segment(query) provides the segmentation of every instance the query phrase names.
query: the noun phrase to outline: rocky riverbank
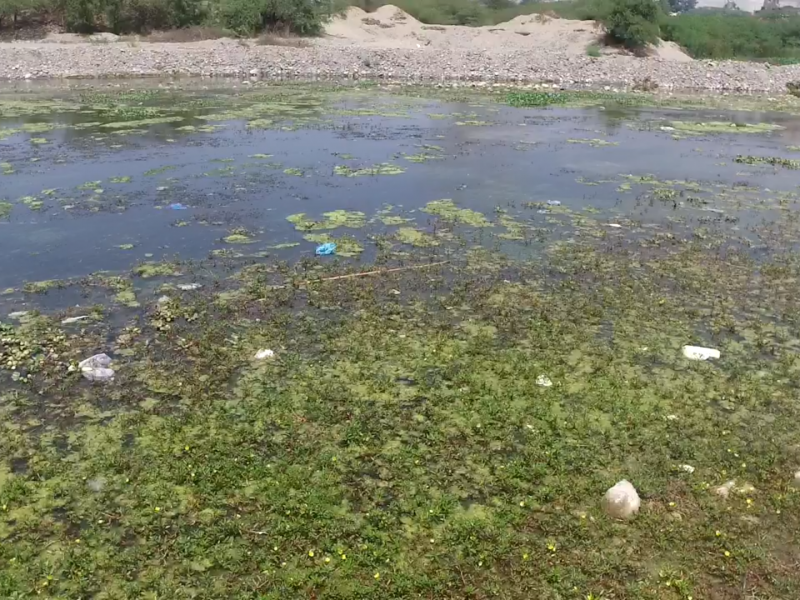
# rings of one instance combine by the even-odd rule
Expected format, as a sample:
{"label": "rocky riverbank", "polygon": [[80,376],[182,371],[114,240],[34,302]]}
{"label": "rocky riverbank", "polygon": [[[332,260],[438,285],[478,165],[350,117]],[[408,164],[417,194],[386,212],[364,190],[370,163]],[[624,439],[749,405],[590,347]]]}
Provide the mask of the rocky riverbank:
{"label": "rocky riverbank", "polygon": [[426,83],[455,82],[550,83],[569,87],[606,85],[624,88],[653,83],[663,90],[702,90],[716,92],[755,92],[786,93],[786,82],[800,80],[800,65],[773,67],[761,63],[695,61],[683,62],[656,57],[640,58],[623,55],[609,55],[595,58],[558,49],[524,48],[513,50],[504,47],[469,50],[427,46],[416,48],[389,48],[322,39],[303,47],[259,46],[255,42],[220,40],[186,43],[150,43],[139,41],[119,41],[104,43],[14,42],[0,44],[0,79],[101,78],[170,76],[235,77],[241,80],[260,79],[369,79]]}

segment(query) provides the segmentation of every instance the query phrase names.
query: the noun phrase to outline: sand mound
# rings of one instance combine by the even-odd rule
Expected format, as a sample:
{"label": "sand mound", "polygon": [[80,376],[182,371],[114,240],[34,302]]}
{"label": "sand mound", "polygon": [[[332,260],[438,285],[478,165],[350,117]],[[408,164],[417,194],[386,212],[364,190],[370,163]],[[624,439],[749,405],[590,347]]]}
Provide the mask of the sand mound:
{"label": "sand mound", "polygon": [[661,44],[654,49],[653,55],[665,61],[684,62],[691,62],[694,60],[687,54],[674,42],[666,42],[662,41]]}
{"label": "sand mound", "polygon": [[[544,14],[518,16],[504,23],[488,27],[473,27],[425,25],[395,5],[384,5],[370,14],[356,7],[350,7],[344,15],[333,19],[326,28],[327,38],[326,43],[337,45],[351,45],[355,43],[363,47],[408,49],[429,47],[468,52],[496,51],[512,53],[516,50],[540,49],[544,52],[574,56],[585,56],[587,47],[594,44],[601,45],[604,31],[601,25],[593,21],[579,21],[555,18]],[[653,55],[668,61],[686,61],[691,59],[673,44],[664,44],[653,51]],[[607,49],[605,53],[616,54],[621,50]]]}

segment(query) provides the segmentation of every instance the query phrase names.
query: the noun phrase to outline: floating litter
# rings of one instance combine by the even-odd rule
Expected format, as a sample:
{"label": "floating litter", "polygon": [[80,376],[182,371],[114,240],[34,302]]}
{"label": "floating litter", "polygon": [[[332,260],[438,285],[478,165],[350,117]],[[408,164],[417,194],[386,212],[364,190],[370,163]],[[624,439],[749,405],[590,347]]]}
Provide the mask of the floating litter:
{"label": "floating litter", "polygon": [[183,203],[174,203],[170,205],[169,204],[169,208],[173,210],[187,210],[188,208],[187,206],[182,204]]}
{"label": "floating litter", "polygon": [[336,244],[331,242],[322,244],[316,248],[315,254],[318,256],[324,256],[331,255],[335,254],[336,248]]}

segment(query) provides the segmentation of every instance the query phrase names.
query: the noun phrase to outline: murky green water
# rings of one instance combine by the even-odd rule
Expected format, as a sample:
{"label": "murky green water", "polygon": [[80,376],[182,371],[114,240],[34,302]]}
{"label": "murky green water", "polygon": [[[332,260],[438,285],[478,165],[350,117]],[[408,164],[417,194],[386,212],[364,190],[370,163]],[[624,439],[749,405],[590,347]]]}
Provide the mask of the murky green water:
{"label": "murky green water", "polygon": [[[1,192],[5,217],[0,223],[0,287],[19,287],[22,282],[79,277],[100,270],[126,270],[142,260],[205,258],[211,253],[269,253],[289,257],[312,254],[315,246],[286,217],[303,212],[312,221],[333,210],[363,211],[371,234],[394,236],[401,218],[411,218],[424,232],[432,232],[432,217],[418,211],[431,201],[444,199],[491,216],[490,232],[503,239],[572,236],[560,227],[583,215],[587,227],[623,226],[625,237],[656,228],[666,231],[729,227],[748,243],[759,245],[760,230],[781,211],[793,210],[797,177],[791,170],[735,164],[736,155],[799,156],[785,148],[800,141],[797,119],[762,113],[608,108],[566,109],[516,109],[489,102],[450,103],[361,91],[328,93],[306,87],[284,91],[267,89],[243,94],[204,92],[54,93],[7,97],[0,106]],[[731,125],[765,123],[781,127],[766,134]],[[247,248],[225,241],[241,229],[247,233]],[[695,132],[692,123],[721,122],[725,126]],[[347,233],[364,240],[364,229],[346,228]]]}

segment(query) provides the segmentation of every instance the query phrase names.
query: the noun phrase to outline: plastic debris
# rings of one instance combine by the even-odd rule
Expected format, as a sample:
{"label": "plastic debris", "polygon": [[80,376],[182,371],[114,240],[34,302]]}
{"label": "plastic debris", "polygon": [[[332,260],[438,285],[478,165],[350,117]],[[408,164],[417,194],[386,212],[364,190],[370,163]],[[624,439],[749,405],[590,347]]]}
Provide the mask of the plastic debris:
{"label": "plastic debris", "polygon": [[756,491],[754,486],[748,483],[744,483],[737,486],[735,480],[731,480],[713,489],[714,493],[723,498],[723,499],[727,499],[732,491],[742,495],[750,494]]}
{"label": "plastic debris", "polygon": [[84,377],[90,381],[99,381],[104,382],[113,380],[115,373],[110,367],[112,360],[109,356],[103,353],[95,355],[84,360],[79,363],[79,367]]}
{"label": "plastic debris", "polygon": [[617,223],[610,223],[609,222],[608,227],[615,228],[622,228],[622,225]]}
{"label": "plastic debris", "polygon": [[257,360],[263,360],[268,358],[272,358],[275,356],[275,352],[270,349],[262,349],[257,351],[254,357]]}
{"label": "plastic debris", "polygon": [[183,203],[174,203],[169,205],[170,210],[188,210],[188,206],[181,204]]}
{"label": "plastic debris", "polygon": [[179,290],[186,291],[193,291],[202,288],[202,285],[198,283],[191,283],[189,284],[178,284],[177,287]]}
{"label": "plastic debris", "polygon": [[539,375],[536,380],[536,384],[543,387],[550,387],[554,384],[553,383],[550,379],[550,378],[544,375]]}
{"label": "plastic debris", "polygon": [[685,472],[690,474],[694,473],[695,469],[696,468],[692,466],[687,464],[684,464],[679,466],[680,469]]}
{"label": "plastic debris", "polygon": [[694,360],[703,361],[711,359],[719,359],[721,355],[719,350],[697,346],[693,346],[685,345],[682,350],[684,355],[687,359]]}
{"label": "plastic debris", "polygon": [[546,202],[548,206],[559,206],[562,204],[561,201],[555,200],[549,200]]}
{"label": "plastic debris", "polygon": [[735,487],[735,480],[731,480],[713,489],[715,493],[723,498],[727,499],[729,495],[731,490]]}
{"label": "plastic debris", "polygon": [[98,477],[87,480],[87,488],[93,492],[99,493],[103,490],[106,484],[106,479],[103,477]]}
{"label": "plastic debris", "polygon": [[626,520],[630,519],[638,513],[640,506],[640,499],[636,490],[632,484],[626,480],[622,480],[612,487],[608,489],[603,499],[603,508],[606,514],[614,519]]}
{"label": "plastic debris", "polygon": [[9,313],[8,318],[15,320],[19,320],[25,317],[29,314],[29,311],[14,311],[16,312]]}
{"label": "plastic debris", "polygon": [[324,256],[331,255],[335,254],[336,248],[336,244],[329,242],[319,245],[316,249],[315,254],[318,256]]}
{"label": "plastic debris", "polygon": [[61,322],[63,325],[72,324],[90,318],[89,316],[78,316],[76,317],[72,317],[63,319]]}

